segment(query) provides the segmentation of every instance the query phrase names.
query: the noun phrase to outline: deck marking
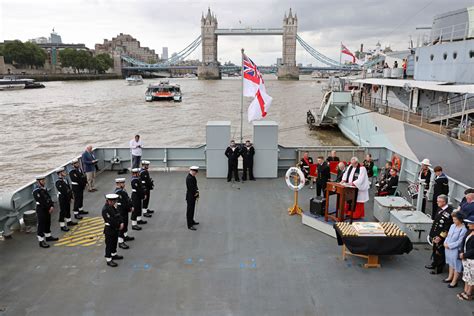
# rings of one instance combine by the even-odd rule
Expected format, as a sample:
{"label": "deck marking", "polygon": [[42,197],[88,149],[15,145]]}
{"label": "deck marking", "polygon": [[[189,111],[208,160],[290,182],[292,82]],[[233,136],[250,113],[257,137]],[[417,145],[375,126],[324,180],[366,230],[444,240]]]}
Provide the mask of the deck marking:
{"label": "deck marking", "polygon": [[69,232],[65,233],[55,244],[54,246],[62,246],[69,247],[80,246],[85,247],[94,245],[98,246],[102,245],[105,239],[103,232],[104,223],[102,217],[86,217],[78,222],[78,224],[71,228]]}

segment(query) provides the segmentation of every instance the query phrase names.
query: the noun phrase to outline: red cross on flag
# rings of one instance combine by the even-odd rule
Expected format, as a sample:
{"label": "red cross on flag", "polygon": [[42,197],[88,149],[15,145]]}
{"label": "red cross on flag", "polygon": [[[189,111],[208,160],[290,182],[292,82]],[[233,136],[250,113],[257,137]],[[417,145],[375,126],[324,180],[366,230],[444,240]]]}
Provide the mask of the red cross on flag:
{"label": "red cross on flag", "polygon": [[265,117],[273,99],[266,93],[266,91],[263,78],[256,65],[250,58],[243,53],[243,96],[254,97],[254,99],[251,103],[248,109],[248,121],[251,122],[255,120],[259,120]]}

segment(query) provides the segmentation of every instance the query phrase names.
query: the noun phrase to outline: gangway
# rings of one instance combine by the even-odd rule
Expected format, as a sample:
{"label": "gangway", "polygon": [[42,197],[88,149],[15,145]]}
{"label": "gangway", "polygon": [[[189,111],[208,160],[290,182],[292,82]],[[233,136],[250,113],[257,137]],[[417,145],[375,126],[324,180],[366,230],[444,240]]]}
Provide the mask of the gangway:
{"label": "gangway", "polygon": [[319,127],[333,125],[337,124],[337,116],[343,114],[339,107],[347,106],[351,101],[352,97],[351,92],[333,91],[327,91],[324,96],[319,109],[310,109],[307,113],[307,122],[311,127]]}

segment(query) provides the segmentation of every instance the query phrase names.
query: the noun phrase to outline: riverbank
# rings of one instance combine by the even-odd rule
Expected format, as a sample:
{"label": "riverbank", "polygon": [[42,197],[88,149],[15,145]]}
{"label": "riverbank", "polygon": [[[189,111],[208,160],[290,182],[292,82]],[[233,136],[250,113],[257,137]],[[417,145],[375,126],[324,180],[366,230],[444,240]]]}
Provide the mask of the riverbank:
{"label": "riverbank", "polygon": [[[33,79],[40,82],[55,81],[62,81],[83,80],[102,80],[119,79],[123,79],[122,75],[114,74],[14,74],[15,77],[20,78],[28,78]],[[3,76],[8,76],[7,74]]]}

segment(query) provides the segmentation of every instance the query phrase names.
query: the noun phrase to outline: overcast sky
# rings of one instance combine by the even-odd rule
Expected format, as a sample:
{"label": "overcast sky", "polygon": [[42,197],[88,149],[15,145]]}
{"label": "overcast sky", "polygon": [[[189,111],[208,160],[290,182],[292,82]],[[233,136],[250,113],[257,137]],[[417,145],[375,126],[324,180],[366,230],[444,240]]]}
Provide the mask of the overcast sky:
{"label": "overcast sky", "polygon": [[[53,27],[62,37],[64,43],[85,43],[87,47],[94,48],[94,43],[102,43],[104,38],[110,39],[120,33],[130,34],[139,40],[143,46],[153,48],[160,53],[163,46],[169,47],[170,53],[181,50],[200,35],[200,23],[201,13],[207,11],[208,6],[217,15],[219,28],[256,27],[281,27],[283,15],[291,7],[299,17],[298,34],[315,49],[335,59],[339,59],[339,43],[342,42],[353,51],[359,48],[362,42],[366,48],[373,48],[379,40],[383,46],[391,45],[392,49],[402,50],[408,48],[409,36],[412,35],[415,42],[418,34],[414,27],[431,25],[433,16],[448,11],[474,5],[474,0],[398,0],[394,1],[358,0],[299,0],[295,1],[269,0],[250,1],[222,0],[192,1],[176,0],[13,0],[0,0],[0,41],[15,39],[25,40],[42,36],[48,37]],[[281,37],[277,36],[251,37],[219,37],[218,52],[220,61],[239,61],[240,48],[245,48],[249,56],[259,64],[272,64],[281,54]],[[298,44],[297,53],[297,62],[317,64]],[[201,52],[198,48],[189,58],[201,58]]]}

